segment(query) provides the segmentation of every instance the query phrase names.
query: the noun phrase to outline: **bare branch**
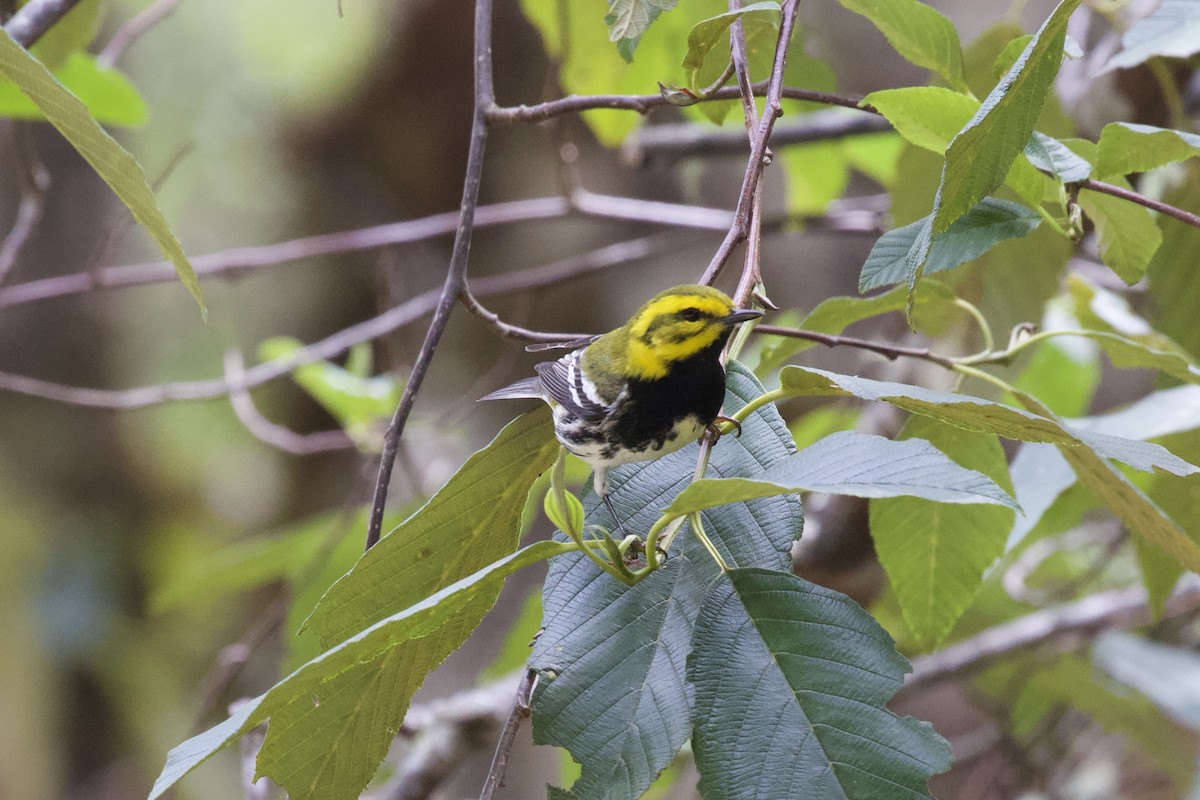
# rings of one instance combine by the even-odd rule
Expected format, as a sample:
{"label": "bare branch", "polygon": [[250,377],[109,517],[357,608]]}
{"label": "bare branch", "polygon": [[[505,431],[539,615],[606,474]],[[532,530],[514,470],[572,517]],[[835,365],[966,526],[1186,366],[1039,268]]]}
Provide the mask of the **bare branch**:
{"label": "bare branch", "polygon": [[7,33],[19,44],[26,48],[31,46],[67,13],[81,0],[31,0],[13,15],[4,26]]}
{"label": "bare branch", "polygon": [[472,314],[486,323],[501,336],[525,341],[538,342],[551,342],[572,341],[578,339],[585,338],[586,334],[573,333],[540,332],[503,322],[498,315],[484,307],[471,293],[469,287],[465,287],[459,298]]}
{"label": "bare branch", "polygon": [[1140,205],[1178,220],[1194,227],[1200,228],[1200,215],[1184,210],[1131,190],[1092,179],[1088,179],[1076,184],[1081,188],[1111,195]]}
{"label": "bare branch", "polygon": [[[1125,629],[1148,623],[1151,619],[1146,590],[1138,585],[1094,594],[1074,602],[1037,611],[993,627],[934,653],[913,659],[913,670],[901,691],[909,692],[981,669],[1016,651],[1053,643],[1066,650],[1077,647],[1099,632],[1112,629]],[[1162,617],[1169,618],[1200,612],[1200,579],[1188,575],[1166,603]]]}
{"label": "bare branch", "polygon": [[483,165],[488,130],[487,111],[495,106],[491,55],[492,0],[476,0],[475,13],[474,60],[475,66],[474,111],[458,227],[447,273],[434,315],[386,435],[375,488],[365,545],[367,550],[379,540],[389,486],[400,438],[437,346],[447,326],[452,309],[466,285],[466,273]]}
{"label": "bare branch", "polygon": [[507,766],[507,760],[515,739],[521,720],[531,714],[530,703],[538,673],[531,669],[526,670],[519,685],[489,770],[488,776],[480,795],[480,800],[492,800],[498,788],[502,785]]}
{"label": "bare branch", "polygon": [[927,361],[951,368],[954,363],[952,358],[934,353],[926,348],[915,348],[898,346],[851,337],[801,329],[794,329],[771,325],[761,324],[753,328],[756,334],[774,335],[811,341],[830,347],[847,346],[874,352],[893,360],[899,357],[908,357]]}
{"label": "bare branch", "polygon": [[786,0],[783,4],[780,28],[767,95],[766,107],[753,137],[751,150],[741,191],[735,213],[735,220],[713,257],[700,282],[710,284],[716,279],[734,247],[745,238],[748,233],[755,191],[765,165],[764,157],[774,122],[782,112],[780,104],[783,71],[786,65],[787,53],[797,14],[798,0]]}
{"label": "bare branch", "polygon": [[231,402],[238,420],[259,440],[286,452],[296,455],[307,455],[355,448],[354,442],[341,430],[324,431],[310,434],[299,434],[285,427],[274,423],[262,416],[255,405],[245,385],[244,365],[240,352],[232,348],[225,354],[225,370]]}
{"label": "bare branch", "polygon": [[12,227],[0,246],[0,284],[5,279],[42,217],[45,196],[50,184],[50,176],[38,155],[26,125],[15,122],[10,125],[11,138],[13,143],[20,200]]}

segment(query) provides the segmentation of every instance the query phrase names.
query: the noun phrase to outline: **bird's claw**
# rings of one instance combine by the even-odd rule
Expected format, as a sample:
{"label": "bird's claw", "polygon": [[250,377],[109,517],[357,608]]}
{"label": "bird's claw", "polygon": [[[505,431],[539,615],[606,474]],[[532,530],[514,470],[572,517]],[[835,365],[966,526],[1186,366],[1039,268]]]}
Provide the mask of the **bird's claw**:
{"label": "bird's claw", "polygon": [[714,443],[722,436],[733,430],[735,438],[739,438],[742,433],[742,425],[738,420],[721,415],[713,420],[707,427],[712,437]]}

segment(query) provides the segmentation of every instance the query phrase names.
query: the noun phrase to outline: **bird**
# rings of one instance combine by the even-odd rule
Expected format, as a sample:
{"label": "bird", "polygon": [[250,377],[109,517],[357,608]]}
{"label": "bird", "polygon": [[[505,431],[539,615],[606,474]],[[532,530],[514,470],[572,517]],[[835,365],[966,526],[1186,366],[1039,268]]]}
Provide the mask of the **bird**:
{"label": "bird", "polygon": [[763,316],[760,310],[736,307],[730,296],[707,285],[684,284],[665,289],[643,304],[623,326],[599,336],[562,345],[578,347],[559,359],[535,365],[536,375],[485,395],[480,401],[521,398],[540,399],[551,405],[555,435],[563,447],[593,468],[593,488],[623,532],[624,528],[609,499],[608,472],[613,466],[656,459],[695,441],[720,418],[726,376],[720,355],[735,325]]}

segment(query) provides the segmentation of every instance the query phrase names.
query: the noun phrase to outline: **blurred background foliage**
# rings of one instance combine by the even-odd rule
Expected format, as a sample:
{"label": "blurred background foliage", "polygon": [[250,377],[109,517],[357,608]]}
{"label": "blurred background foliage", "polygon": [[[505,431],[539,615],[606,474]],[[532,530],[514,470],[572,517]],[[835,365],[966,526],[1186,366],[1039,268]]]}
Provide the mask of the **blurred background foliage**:
{"label": "blurred background foliage", "polygon": [[[126,798],[144,795],[168,747],[224,716],[229,701],[257,692],[316,650],[292,634],[323,589],[359,555],[379,433],[424,332],[418,323],[379,339],[369,350],[253,391],[262,414],[301,433],[346,427],[352,446],[307,456],[285,454],[249,433],[226,398],[113,412],[0,393],[0,637],[0,798]],[[151,4],[140,0],[86,0],[34,52],[55,68],[142,163],[177,234],[193,256],[454,211],[459,199],[471,109],[471,4],[420,0],[386,3],[325,0],[186,0],[118,57],[115,77],[93,59],[125,22]],[[305,258],[229,280],[205,280],[208,323],[175,283],[92,292],[0,309],[0,370],[79,386],[122,388],[220,376],[230,349],[254,362],[323,337],[440,285],[449,254],[448,236],[397,247]],[[1139,693],[1097,677],[1086,655],[1048,661],[1031,656],[988,671],[978,687],[948,686],[902,710],[935,720],[948,737],[976,731],[984,756],[943,780],[942,797],[983,797],[988,785],[1031,786],[1056,775],[1059,797],[1180,797],[1191,781],[1196,721],[1169,720]],[[767,209],[830,217],[779,226],[763,243],[770,297],[782,308],[807,312],[826,297],[855,294],[859,268],[881,230],[880,197],[897,227],[926,215],[941,166],[936,155],[879,135],[780,150],[790,179],[767,181]],[[589,191],[731,208],[745,167],[741,150],[703,160],[636,154],[626,137],[639,121],[629,112],[607,112],[618,127],[590,129],[580,118],[493,130],[481,202],[558,195],[564,157]],[[474,399],[536,361],[459,310],[407,429],[390,506],[397,521],[498,430],[511,409],[474,406]],[[5,284],[158,259],[158,251],[81,159],[46,124],[5,120],[1,126],[0,181],[17,185],[20,148],[33,146],[51,176],[43,217]],[[722,233],[694,230],[636,269],[619,267],[495,303],[502,318],[546,330],[604,331],[660,287],[696,279]],[[793,61],[802,85],[854,94],[926,82],[923,71],[902,60],[867,21],[830,2],[802,5],[803,56]],[[1070,244],[1045,230],[997,247],[950,280],[982,308],[998,332],[1042,316]],[[539,265],[657,230],[644,223],[574,216],[480,229],[471,255],[473,278]],[[1172,124],[1149,69],[1130,70],[1087,81],[1067,66],[1038,129],[1094,139],[1108,120]],[[1058,412],[1081,415],[1111,409],[1152,389],[1153,375],[1100,368],[1094,349],[1062,347],[1015,365]],[[916,650],[872,555],[864,504],[847,505],[808,574],[869,604],[905,648]],[[495,23],[497,100],[506,106],[559,94],[548,49],[516,0],[500,0]],[[1167,242],[1150,268],[1164,279],[1129,293],[1139,310],[1197,355],[1194,287],[1165,261],[1198,251],[1196,231],[1165,225]],[[1007,39],[1041,23],[1052,4],[1036,0],[1005,11],[984,0],[933,3],[954,21],[967,48],[968,80],[987,74]],[[522,575],[507,587],[491,620],[429,680],[418,700],[462,687],[496,656],[538,575]],[[883,368],[857,352],[812,349],[805,363],[937,387],[946,376],[907,365]],[[859,422],[858,405],[785,407],[800,445]],[[179,789],[179,797],[238,797],[236,753],[226,753]],[[1076,486],[1056,502],[1031,539],[1073,530],[1094,517],[1094,501]],[[1027,611],[991,581],[952,639]],[[558,755],[521,753],[528,774],[510,775],[509,797],[533,796],[560,772]],[[1195,209],[1195,162],[1162,175],[1168,198]],[[1066,551],[1039,578],[1070,586],[1095,560]],[[570,64],[582,91],[654,91]],[[488,756],[484,752],[447,788],[447,797],[473,793]],[[866,224],[829,225],[841,197],[858,199]],[[1104,581],[1118,586],[1137,573],[1128,549],[1105,568]],[[903,341],[911,336],[894,313],[860,333]],[[14,219],[20,193],[0,192],[0,221]],[[945,321],[943,346],[966,341],[968,326]],[[21,119],[20,98],[0,85],[4,114]],[[1200,455],[1194,434],[1171,445],[1193,463]],[[1103,651],[1112,662],[1138,645],[1116,638]],[[679,122],[682,112],[668,108],[651,114],[652,123]],[[1195,497],[1175,500],[1183,517],[1195,522]],[[579,29],[603,36],[603,27],[577,12]],[[1190,64],[1170,64],[1186,88]]]}

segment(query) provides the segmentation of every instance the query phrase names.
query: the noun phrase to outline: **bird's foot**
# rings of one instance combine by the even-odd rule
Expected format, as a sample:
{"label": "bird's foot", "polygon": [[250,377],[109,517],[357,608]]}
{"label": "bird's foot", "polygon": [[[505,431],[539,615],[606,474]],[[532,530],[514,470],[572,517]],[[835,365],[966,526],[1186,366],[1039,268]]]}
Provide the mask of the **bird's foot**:
{"label": "bird's foot", "polygon": [[742,431],[742,425],[738,420],[721,415],[713,420],[707,427],[714,443],[722,436],[730,432],[734,432],[735,438],[740,438]]}

